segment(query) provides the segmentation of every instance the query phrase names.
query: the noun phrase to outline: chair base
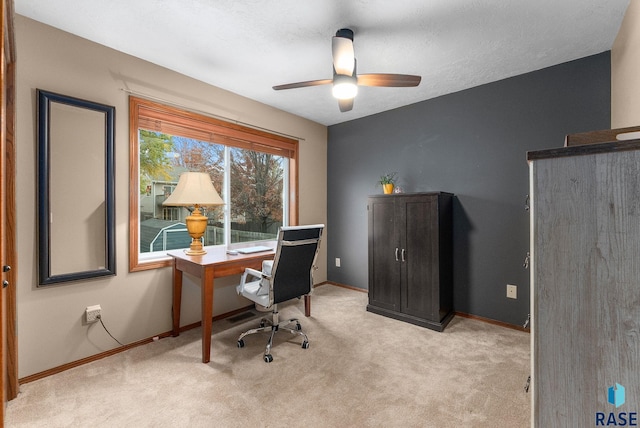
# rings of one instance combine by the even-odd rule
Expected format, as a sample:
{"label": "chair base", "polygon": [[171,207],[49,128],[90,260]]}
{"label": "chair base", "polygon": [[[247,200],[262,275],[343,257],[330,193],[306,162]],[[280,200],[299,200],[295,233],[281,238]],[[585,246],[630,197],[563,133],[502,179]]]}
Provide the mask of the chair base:
{"label": "chair base", "polygon": [[[271,354],[271,350],[275,333],[281,330],[284,330],[303,337],[303,341],[301,345],[302,349],[308,349],[309,345],[308,339],[305,333],[301,329],[300,321],[296,318],[289,319],[281,322],[278,320],[279,316],[276,304],[271,312],[272,320],[263,317],[258,328],[248,330],[240,335],[237,342],[237,346],[240,348],[244,348],[244,338],[248,335],[257,333],[270,332],[270,336],[265,349],[263,360],[268,363],[273,361],[273,357]],[[288,327],[289,325],[295,323],[295,328]]]}

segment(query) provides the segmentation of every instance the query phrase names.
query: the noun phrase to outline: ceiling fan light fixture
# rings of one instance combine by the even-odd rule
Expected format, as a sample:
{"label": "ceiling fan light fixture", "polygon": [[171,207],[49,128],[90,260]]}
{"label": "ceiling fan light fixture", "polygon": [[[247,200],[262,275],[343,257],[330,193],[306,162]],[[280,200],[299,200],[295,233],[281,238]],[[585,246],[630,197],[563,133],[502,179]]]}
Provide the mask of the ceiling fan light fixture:
{"label": "ceiling fan light fixture", "polygon": [[291,89],[329,84],[333,85],[332,92],[333,96],[338,99],[338,107],[341,112],[347,112],[353,110],[354,100],[358,92],[358,86],[381,87],[414,87],[419,85],[421,80],[420,76],[400,74],[377,73],[356,75],[357,63],[355,56],[353,42],[354,34],[351,29],[344,28],[337,31],[332,39],[333,79],[313,80],[274,86],[273,90]]}
{"label": "ceiling fan light fixture", "polygon": [[357,79],[355,76],[351,76],[336,74],[333,80],[333,84],[332,93],[335,98],[340,99],[350,99],[354,98],[357,94],[358,90],[357,83]]}

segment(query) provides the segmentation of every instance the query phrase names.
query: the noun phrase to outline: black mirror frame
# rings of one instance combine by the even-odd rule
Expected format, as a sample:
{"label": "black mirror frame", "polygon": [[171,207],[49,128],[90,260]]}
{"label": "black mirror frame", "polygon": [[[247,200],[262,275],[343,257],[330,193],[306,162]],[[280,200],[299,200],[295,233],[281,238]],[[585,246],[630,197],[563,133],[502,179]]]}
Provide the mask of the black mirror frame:
{"label": "black mirror frame", "polygon": [[[115,243],[115,178],[114,174],[115,112],[115,107],[37,89],[37,96],[38,150],[38,211],[39,267],[39,286],[46,286],[66,282],[106,276],[116,275]],[[105,242],[105,267],[101,269],[51,275],[51,263],[50,246],[51,240],[49,224],[50,200],[50,105],[53,102],[105,113]]]}

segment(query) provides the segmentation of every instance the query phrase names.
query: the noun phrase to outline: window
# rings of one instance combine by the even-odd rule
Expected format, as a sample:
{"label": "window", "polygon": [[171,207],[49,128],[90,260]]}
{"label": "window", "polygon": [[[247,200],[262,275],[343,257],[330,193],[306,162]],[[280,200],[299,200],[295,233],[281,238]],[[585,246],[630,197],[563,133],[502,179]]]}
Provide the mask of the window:
{"label": "window", "polygon": [[190,241],[184,221],[190,212],[188,208],[163,206],[162,202],[170,195],[177,183],[180,174],[185,171],[209,172],[216,189],[226,203],[223,207],[213,207],[203,212],[209,219],[203,245],[222,245],[228,243],[260,241],[275,238],[280,225],[297,224],[297,173],[298,141],[293,139],[196,113],[130,96],[130,272],[170,265],[171,260],[166,257],[166,251],[178,248],[188,248]]}
{"label": "window", "polygon": [[177,207],[163,207],[162,218],[164,220],[175,221],[179,221],[180,219],[180,209]]}

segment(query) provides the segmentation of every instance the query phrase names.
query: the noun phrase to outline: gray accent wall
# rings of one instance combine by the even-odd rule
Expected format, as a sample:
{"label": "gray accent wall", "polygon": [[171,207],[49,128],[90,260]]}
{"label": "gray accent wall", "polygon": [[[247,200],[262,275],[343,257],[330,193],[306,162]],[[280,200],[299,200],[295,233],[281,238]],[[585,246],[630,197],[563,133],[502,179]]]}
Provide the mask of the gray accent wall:
{"label": "gray accent wall", "polygon": [[[399,184],[405,192],[447,191],[456,195],[454,205],[454,307],[456,311],[518,325],[523,324],[529,312],[529,271],[522,266],[529,247],[529,215],[524,206],[529,189],[529,171],[525,152],[563,146],[565,134],[610,128],[610,52],[603,53],[359,119],[331,126],[328,135],[328,215],[327,219],[328,281],[368,289],[367,250],[367,196],[383,192],[375,181],[385,172],[398,171]],[[506,284],[517,284],[517,299],[507,299]],[[384,92],[385,88],[360,88]],[[336,267],[335,258],[340,258],[342,266]]]}

